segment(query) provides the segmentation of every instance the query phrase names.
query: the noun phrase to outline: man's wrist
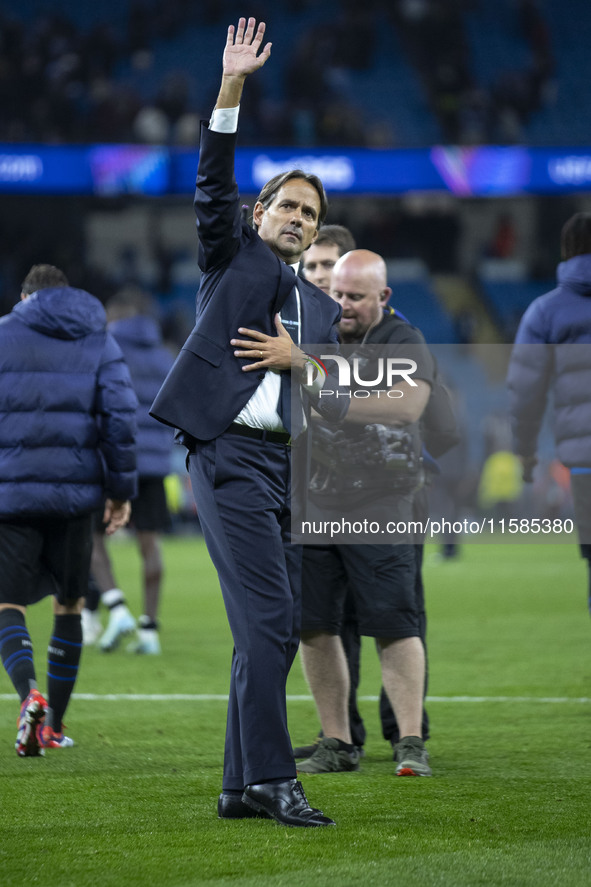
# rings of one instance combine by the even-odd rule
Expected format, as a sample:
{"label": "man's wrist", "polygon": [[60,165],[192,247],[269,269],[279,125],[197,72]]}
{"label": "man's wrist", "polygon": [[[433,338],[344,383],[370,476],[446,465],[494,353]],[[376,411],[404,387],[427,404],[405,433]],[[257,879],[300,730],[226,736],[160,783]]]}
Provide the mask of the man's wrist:
{"label": "man's wrist", "polygon": [[245,81],[247,75],[242,73],[228,73],[224,72],[222,75],[222,86],[225,84],[238,83],[242,86]]}
{"label": "man's wrist", "polygon": [[308,355],[304,352],[300,351],[299,349],[295,349],[296,352],[295,357],[292,353],[291,366],[293,371],[294,370],[302,377],[305,371],[308,364]]}
{"label": "man's wrist", "polygon": [[231,75],[223,74],[221,84],[216,104],[216,109],[223,109],[236,107],[240,102],[246,75]]}

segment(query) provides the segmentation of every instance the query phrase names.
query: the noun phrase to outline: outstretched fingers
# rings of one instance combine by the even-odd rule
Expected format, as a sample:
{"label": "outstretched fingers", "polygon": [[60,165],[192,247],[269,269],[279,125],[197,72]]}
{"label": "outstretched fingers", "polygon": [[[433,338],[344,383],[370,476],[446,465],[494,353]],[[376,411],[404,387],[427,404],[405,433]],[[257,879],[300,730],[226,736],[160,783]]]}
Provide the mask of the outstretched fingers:
{"label": "outstretched fingers", "polygon": [[234,25],[229,25],[227,31],[226,48],[234,45],[235,27]]}
{"label": "outstretched fingers", "polygon": [[271,43],[267,43],[261,51],[261,46],[265,32],[266,26],[264,22],[260,22],[257,28],[255,19],[251,17],[248,21],[244,18],[240,18],[237,26],[232,25],[228,27],[226,44],[223,58],[224,72],[233,75],[247,75],[255,71],[263,65],[270,56],[271,48]]}
{"label": "outstretched fingers", "polygon": [[261,44],[263,39],[266,28],[266,22],[259,22],[256,33],[254,31],[255,19],[251,18],[248,23],[248,27],[246,33],[246,39],[258,48]]}
{"label": "outstretched fingers", "polygon": [[[237,26],[235,39],[235,43],[240,44],[244,42],[245,29],[246,25],[246,18],[240,18]],[[254,26],[254,19],[248,19],[248,27],[245,32],[248,34],[248,29],[252,29]],[[251,42],[248,39],[247,42]],[[253,23],[251,27],[251,22]]]}
{"label": "outstretched fingers", "polygon": [[[257,27],[255,17],[250,17],[248,21],[244,18],[240,18],[237,26],[231,25],[228,28],[226,45],[240,45],[253,46],[257,52],[262,43],[266,29],[266,22],[259,22]],[[264,49],[264,53],[268,54],[271,44],[267,44]]]}
{"label": "outstretched fingers", "polygon": [[[260,22],[255,35],[252,40],[252,44],[258,54],[263,40],[266,28],[266,22]],[[268,42],[261,51],[259,58],[263,63],[269,58],[271,50],[272,43]],[[254,30],[254,19],[250,19],[248,24],[252,21]]]}

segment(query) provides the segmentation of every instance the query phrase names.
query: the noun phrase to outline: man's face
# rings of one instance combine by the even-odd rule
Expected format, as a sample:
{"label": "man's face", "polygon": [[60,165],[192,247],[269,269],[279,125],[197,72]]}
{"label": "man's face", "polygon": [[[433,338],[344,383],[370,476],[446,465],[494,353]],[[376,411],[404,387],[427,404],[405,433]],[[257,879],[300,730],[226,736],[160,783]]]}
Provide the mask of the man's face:
{"label": "man's face", "polygon": [[328,294],[330,289],[332,270],[339,257],[339,249],[337,245],[333,243],[327,243],[323,244],[313,244],[305,254],[302,259],[305,275],[307,280],[314,284]]}
{"label": "man's face", "polygon": [[339,325],[339,335],[343,343],[360,341],[368,330],[381,319],[383,309],[389,298],[391,291],[370,268],[360,268],[344,260],[333,270],[330,294],[342,307],[343,313]]}
{"label": "man's face", "polygon": [[319,221],[320,205],[320,197],[314,186],[304,179],[290,179],[280,188],[271,204],[266,208],[259,202],[254,206],[253,219],[258,228],[258,233],[277,256],[288,264],[294,264],[300,260],[301,255],[316,238]]}

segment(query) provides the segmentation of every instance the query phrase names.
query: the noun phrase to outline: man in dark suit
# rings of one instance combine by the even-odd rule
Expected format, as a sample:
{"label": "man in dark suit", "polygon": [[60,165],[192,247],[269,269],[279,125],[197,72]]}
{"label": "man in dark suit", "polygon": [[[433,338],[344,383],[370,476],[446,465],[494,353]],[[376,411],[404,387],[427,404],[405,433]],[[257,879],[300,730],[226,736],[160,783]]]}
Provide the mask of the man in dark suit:
{"label": "man in dark suit", "polygon": [[[262,189],[253,211],[254,231],[243,219],[233,167],[239,106],[245,78],[263,65],[270,55],[271,43],[262,48],[265,25],[250,19],[228,29],[220,92],[209,126],[202,131],[195,203],[199,240],[199,262],[203,275],[197,299],[196,324],[153,405],[152,415],[177,429],[189,451],[188,464],[203,533],[219,578],[234,642],[222,788],[217,810],[221,818],[269,817],[288,826],[325,826],[334,822],[309,805],[296,774],[287,723],[285,682],[299,644],[301,549],[290,542],[290,432],[295,434],[311,402],[329,419],[340,419],[347,404],[318,396],[325,377],[321,369],[307,386],[309,357],[296,345],[305,342],[337,342],[336,325],[341,313],[339,306],[320,290],[296,276],[301,255],[314,240],[328,206],[319,178],[296,169],[275,177]],[[303,408],[291,420],[288,394],[291,383],[303,389]]]}

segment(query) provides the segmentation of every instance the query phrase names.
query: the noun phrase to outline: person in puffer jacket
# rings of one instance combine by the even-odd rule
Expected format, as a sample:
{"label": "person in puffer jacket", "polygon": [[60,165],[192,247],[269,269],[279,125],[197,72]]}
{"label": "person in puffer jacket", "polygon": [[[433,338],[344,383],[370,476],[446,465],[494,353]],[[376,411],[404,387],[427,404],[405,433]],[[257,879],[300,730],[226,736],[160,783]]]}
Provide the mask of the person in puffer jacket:
{"label": "person in puffer jacket", "polygon": [[[70,287],[63,272],[51,265],[35,265],[23,283],[21,299],[10,314],[0,319],[0,657],[21,701],[16,747],[19,756],[37,756],[49,748],[66,748],[74,743],[63,734],[62,722],[77,676],[82,642],[81,609],[87,587],[92,545],[92,515],[106,500],[105,513],[109,534],[127,523],[137,484],[135,455],[136,397],[120,348],[106,328],[106,314],[100,302],[87,292]],[[25,621],[26,607],[47,594],[54,595],[54,623],[48,649],[47,701],[37,688],[33,649]]]}
{"label": "person in puffer jacket", "polygon": [[[146,293],[136,287],[128,287],[116,294],[107,304],[108,328],[121,347],[139,401],[137,447],[138,494],[132,505],[131,524],[134,528],[142,564],[144,612],[139,618],[138,637],[127,647],[130,651],[143,654],[159,654],[161,650],[159,636],[158,615],[163,573],[160,534],[171,527],[163,479],[171,472],[172,430],[149,416],[149,409],[174,361],[172,354],[164,345],[153,301]],[[84,644],[92,644],[98,637],[102,629],[97,607],[99,599],[109,610],[109,622],[99,641],[102,652],[114,650],[122,636],[135,629],[135,621],[116,582],[102,528],[98,525],[95,529],[92,562],[92,575],[95,582],[95,591],[89,593],[82,615]]]}
{"label": "person in puffer jacket", "polygon": [[566,222],[561,233],[561,262],[557,268],[558,287],[533,301],[526,311],[520,323],[511,357],[507,379],[516,453],[522,458],[524,480],[531,481],[536,463],[537,440],[549,395],[553,395],[555,416],[554,421],[557,457],[570,471],[576,523],[579,536],[581,555],[588,560],[589,572],[588,600],[591,611],[591,230],[591,213],[577,213]]}

